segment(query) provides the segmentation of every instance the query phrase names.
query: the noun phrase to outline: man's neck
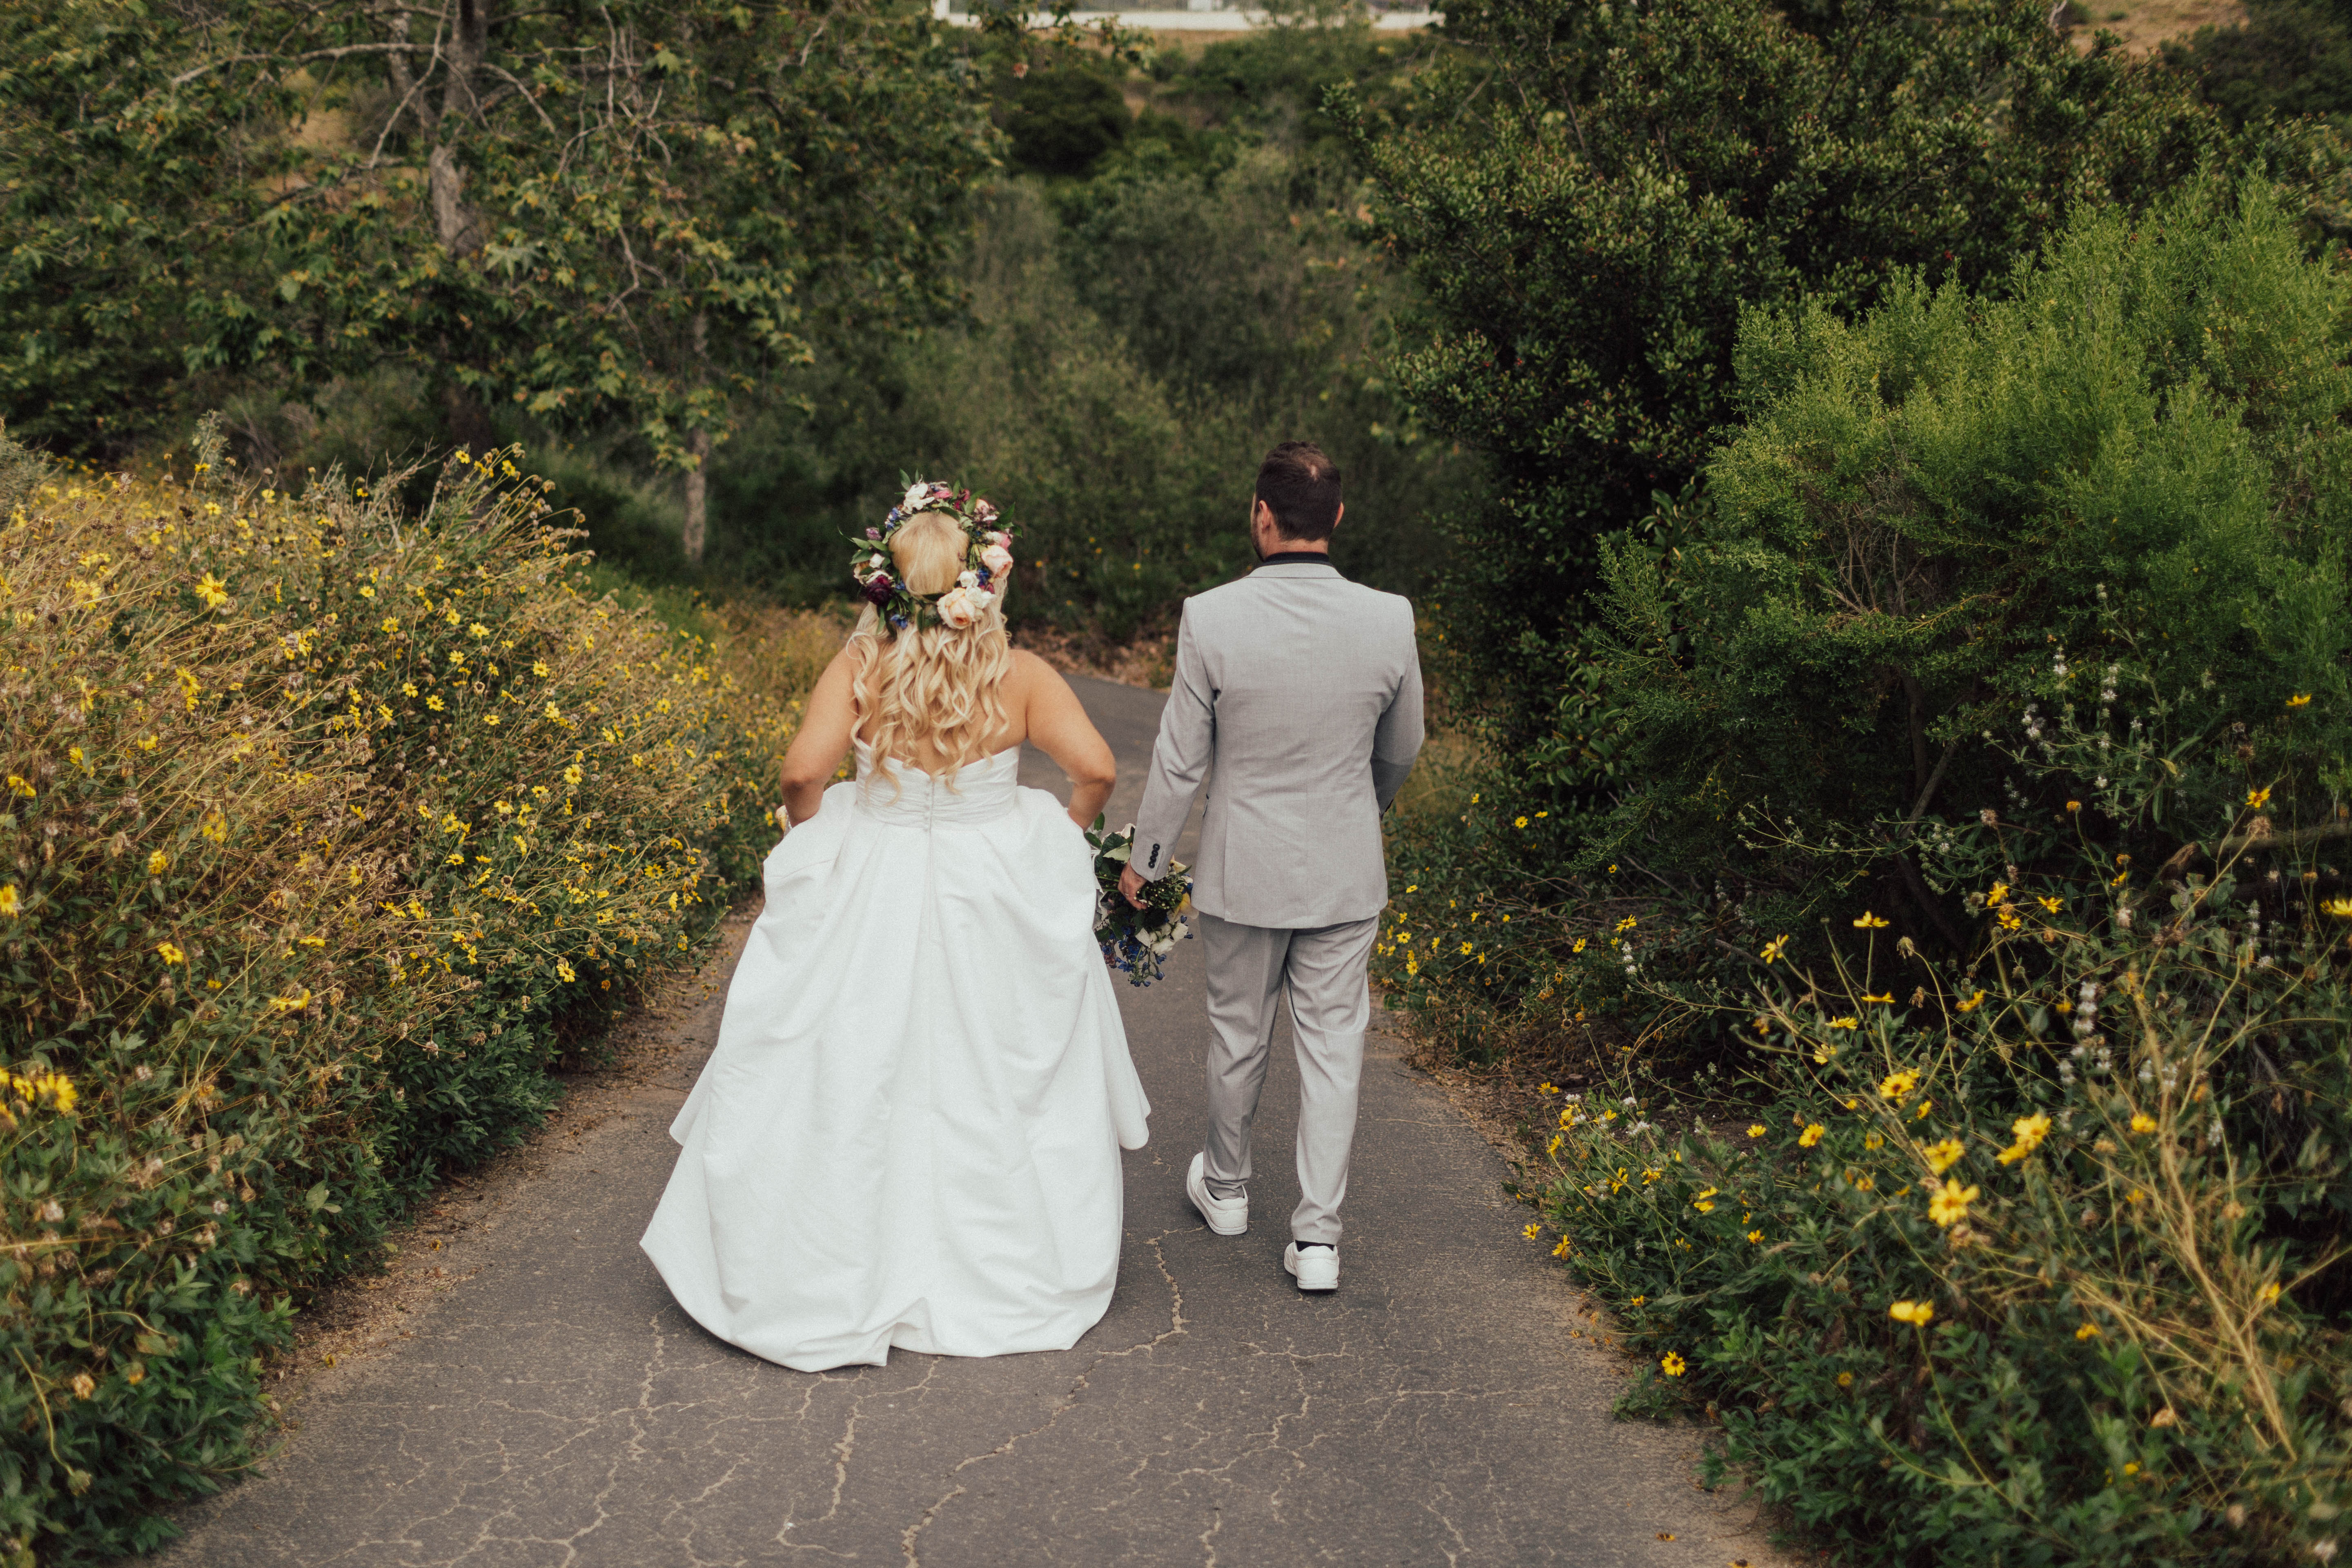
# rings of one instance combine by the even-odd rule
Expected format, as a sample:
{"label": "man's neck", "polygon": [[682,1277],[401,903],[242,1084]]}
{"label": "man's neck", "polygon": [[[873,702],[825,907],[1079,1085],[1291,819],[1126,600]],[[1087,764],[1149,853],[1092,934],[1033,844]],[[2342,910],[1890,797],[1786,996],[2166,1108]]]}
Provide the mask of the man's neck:
{"label": "man's neck", "polygon": [[1286,542],[1280,548],[1259,558],[1258,565],[1297,563],[1329,563],[1328,547],[1318,544],[1315,546],[1297,545]]}

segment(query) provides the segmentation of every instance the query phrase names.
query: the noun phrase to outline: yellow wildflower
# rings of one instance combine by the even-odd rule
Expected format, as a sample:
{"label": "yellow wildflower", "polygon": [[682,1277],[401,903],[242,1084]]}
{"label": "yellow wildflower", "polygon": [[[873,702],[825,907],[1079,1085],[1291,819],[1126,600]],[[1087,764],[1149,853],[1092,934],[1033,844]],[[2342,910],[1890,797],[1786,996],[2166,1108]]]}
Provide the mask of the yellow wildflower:
{"label": "yellow wildflower", "polygon": [[2084,1341],[2099,1335],[2102,1331],[2095,1323],[2086,1321],[2081,1324],[2075,1331],[2074,1337],[2079,1341]]}
{"label": "yellow wildflower", "polygon": [[1784,934],[1767,943],[1761,951],[1760,955],[1764,963],[1768,965],[1782,957],[1790,937]]}
{"label": "yellow wildflower", "polygon": [[567,960],[560,958],[556,966],[559,977],[565,982],[572,982],[577,979],[576,972]]}
{"label": "yellow wildflower", "polygon": [[1878,1091],[1883,1098],[1898,1104],[1916,1089],[1918,1080],[1916,1073],[1905,1068],[1889,1075],[1878,1085]]}
{"label": "yellow wildflower", "polygon": [[2143,1112],[2133,1114],[2129,1123],[2130,1131],[2135,1133],[2143,1134],[2154,1132],[2158,1127],[2156,1120]]}
{"label": "yellow wildflower", "polygon": [[1856,929],[1872,930],[1885,928],[1891,923],[1865,910],[1863,915],[1852,922]]}
{"label": "yellow wildflower", "polygon": [[1958,1004],[1956,1008],[1957,1012],[1965,1013],[1972,1011],[1981,1005],[1987,994],[1984,990],[1979,989],[1968,999]]}
{"label": "yellow wildflower", "polygon": [[1957,1140],[1948,1138],[1927,1148],[1924,1152],[1931,1173],[1938,1177],[1965,1156],[1965,1147]]}
{"label": "yellow wildflower", "polygon": [[1859,1028],[1859,1018],[1853,1016],[1844,1016],[1826,1021],[1826,1026],[1831,1029],[1844,1030],[1854,1030]]}
{"label": "yellow wildflower", "polygon": [[168,940],[156,944],[155,951],[167,965],[184,964],[186,961],[184,951]]}
{"label": "yellow wildflower", "polygon": [[2313,700],[2313,694],[2306,692],[2291,695],[2285,705],[2290,709],[2298,709],[2308,705]]}
{"label": "yellow wildflower", "polygon": [[2045,1114],[2037,1114],[2014,1121],[2012,1127],[2015,1142],[1997,1155],[1999,1162],[2004,1164],[2014,1163],[2031,1155],[2047,1137],[2052,1126],[2051,1119]]}
{"label": "yellow wildflower", "polygon": [[229,598],[225,583],[207,571],[196,583],[194,591],[206,608],[216,608],[227,602]]}
{"label": "yellow wildflower", "polygon": [[147,868],[150,875],[160,876],[170,866],[170,857],[161,849],[152,852],[148,859]]}
{"label": "yellow wildflower", "polygon": [[1825,1126],[1818,1123],[1809,1123],[1801,1133],[1798,1142],[1801,1147],[1811,1148],[1818,1144],[1825,1134]]}
{"label": "yellow wildflower", "polygon": [[1933,1319],[1934,1310],[1929,1302],[1906,1300],[1895,1301],[1889,1308],[1889,1316],[1894,1320],[1921,1327],[1925,1326]]}
{"label": "yellow wildflower", "polygon": [[1765,1135],[1767,1129],[1763,1124],[1750,1124],[1747,1131],[1747,1135],[1752,1139],[1760,1138]]}
{"label": "yellow wildflower", "polygon": [[2258,809],[2267,805],[2273,791],[2267,787],[2257,789],[2250,789],[2246,797],[2246,805],[2251,808]]}
{"label": "yellow wildflower", "polygon": [[1531,1222],[1523,1228],[1522,1234],[1524,1238],[1530,1241],[1538,1239],[1543,1227],[1539,1222]]}
{"label": "yellow wildflower", "polygon": [[1940,1227],[1948,1227],[1967,1217],[1969,1207],[1979,1196],[1979,1189],[1974,1186],[1963,1186],[1956,1182],[1947,1182],[1940,1186],[1930,1200],[1929,1217]]}
{"label": "yellow wildflower", "polygon": [[16,917],[20,911],[20,900],[18,892],[14,884],[0,885],[0,916]]}
{"label": "yellow wildflower", "polygon": [[1687,1363],[1676,1352],[1669,1352],[1662,1358],[1661,1366],[1666,1376],[1673,1377],[1680,1377],[1685,1372]]}

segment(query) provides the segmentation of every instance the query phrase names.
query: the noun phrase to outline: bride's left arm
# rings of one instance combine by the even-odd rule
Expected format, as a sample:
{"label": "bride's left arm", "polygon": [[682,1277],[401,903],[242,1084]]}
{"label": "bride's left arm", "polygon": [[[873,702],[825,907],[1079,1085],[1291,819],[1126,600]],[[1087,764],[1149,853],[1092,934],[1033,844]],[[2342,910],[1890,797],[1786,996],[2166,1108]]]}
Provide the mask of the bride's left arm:
{"label": "bride's left arm", "polygon": [[782,804],[789,824],[796,826],[817,814],[824,790],[850,748],[856,721],[854,684],[858,661],[853,650],[845,647],[828,666],[807,701],[800,728],[782,763]]}

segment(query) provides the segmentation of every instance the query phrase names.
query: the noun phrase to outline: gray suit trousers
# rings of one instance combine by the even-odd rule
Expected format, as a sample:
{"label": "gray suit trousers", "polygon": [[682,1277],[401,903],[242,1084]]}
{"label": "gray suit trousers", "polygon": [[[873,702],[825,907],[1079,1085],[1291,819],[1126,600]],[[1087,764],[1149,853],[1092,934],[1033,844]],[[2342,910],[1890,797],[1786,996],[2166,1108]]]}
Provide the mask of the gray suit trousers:
{"label": "gray suit trousers", "polygon": [[1286,995],[1292,1011],[1301,1098],[1297,1144],[1297,1171],[1302,1197],[1291,1218],[1294,1240],[1337,1244],[1341,1232],[1339,1209],[1347,1189],[1365,1035],[1370,1019],[1367,962],[1381,922],[1376,918],[1310,929],[1264,928],[1235,923],[1203,912],[1196,916],[1204,943],[1212,1037],[1205,1062],[1209,1123],[1203,1173],[1212,1193],[1220,1197],[1240,1196],[1250,1175],[1252,1127],[1268,1066],[1278,998]]}

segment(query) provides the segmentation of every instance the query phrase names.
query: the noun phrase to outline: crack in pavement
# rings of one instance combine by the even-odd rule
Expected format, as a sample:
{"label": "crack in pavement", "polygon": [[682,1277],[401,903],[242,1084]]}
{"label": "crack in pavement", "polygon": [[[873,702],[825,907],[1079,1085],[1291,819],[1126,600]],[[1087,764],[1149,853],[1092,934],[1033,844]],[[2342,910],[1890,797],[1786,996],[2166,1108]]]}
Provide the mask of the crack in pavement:
{"label": "crack in pavement", "polygon": [[[1073,1350],[979,1361],[895,1354],[887,1365],[800,1374],[712,1340],[677,1308],[635,1245],[677,1154],[666,1131],[715,1037],[724,973],[631,1047],[626,1084],[574,1109],[520,1160],[465,1179],[468,1207],[433,1258],[449,1275],[372,1297],[371,1351],[278,1388],[296,1418],[257,1478],[176,1511],[188,1532],[153,1568],[733,1568],[800,1556],[932,1568],[1078,1563],[1087,1568],[1445,1563],[1463,1568],[1559,1563],[1580,1568],[1784,1568],[1747,1504],[1694,1488],[1695,1432],[1617,1424],[1608,1413],[1626,1371],[1559,1270],[1522,1246],[1500,1156],[1377,1032],[1370,1045],[1348,1215],[1348,1278],[1334,1296],[1302,1296],[1278,1268],[1283,1236],[1212,1237],[1183,1199],[1180,1172],[1199,1142],[1202,990],[1198,944],[1185,944],[1150,990],[1118,989],[1133,1053],[1155,1107],[1151,1147],[1125,1155],[1127,1236],[1108,1316]],[[1297,1098],[1287,1041],[1278,1037],[1258,1125],[1255,1204],[1282,1215],[1297,1197],[1288,1155]],[[1080,684],[1133,773],[1156,725],[1156,696]]]}

